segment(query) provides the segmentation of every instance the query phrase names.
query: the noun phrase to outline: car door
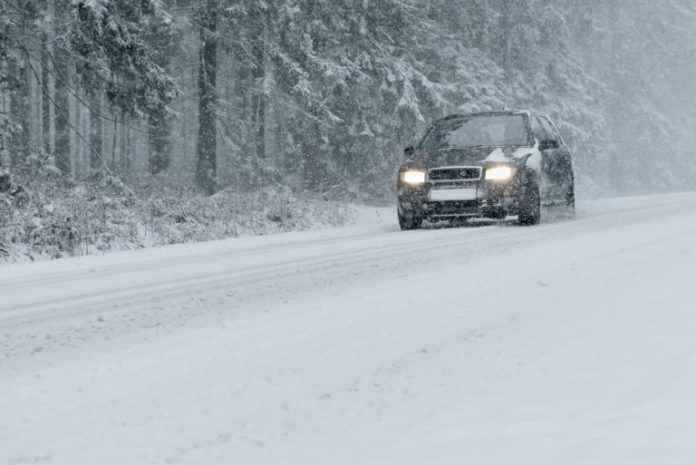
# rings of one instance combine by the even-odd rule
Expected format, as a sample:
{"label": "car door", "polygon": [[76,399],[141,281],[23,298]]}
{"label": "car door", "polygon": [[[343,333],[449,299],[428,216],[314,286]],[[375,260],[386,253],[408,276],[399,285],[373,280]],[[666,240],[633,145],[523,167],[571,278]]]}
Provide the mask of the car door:
{"label": "car door", "polygon": [[550,136],[542,124],[540,118],[536,115],[531,118],[532,130],[539,144],[539,150],[541,155],[540,174],[540,192],[542,204],[547,205],[555,202],[555,197],[557,194],[557,188],[554,184],[553,169],[554,150],[553,145],[550,141]]}
{"label": "car door", "polygon": [[534,118],[538,127],[539,135],[537,136],[539,141],[539,147],[542,157],[541,165],[542,189],[542,203],[546,205],[555,205],[563,202],[565,181],[564,182],[563,154],[562,141],[555,132],[549,121],[541,115],[536,115]]}
{"label": "car door", "polygon": [[553,191],[551,196],[553,204],[564,205],[568,202],[569,196],[573,190],[573,174],[571,153],[553,124],[546,116],[539,115],[539,119],[542,126],[550,141],[550,145],[556,147],[549,150],[547,164],[547,175]]}

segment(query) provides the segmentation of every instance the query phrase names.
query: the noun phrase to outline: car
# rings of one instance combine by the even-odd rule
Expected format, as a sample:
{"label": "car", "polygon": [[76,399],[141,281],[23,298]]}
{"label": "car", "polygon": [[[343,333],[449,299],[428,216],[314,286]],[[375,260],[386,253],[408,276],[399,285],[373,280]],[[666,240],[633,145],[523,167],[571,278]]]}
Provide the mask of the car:
{"label": "car", "polygon": [[561,207],[572,217],[575,207],[575,192],[572,154],[549,116],[535,111],[497,111],[492,112],[450,115],[435,122],[416,147],[407,147],[404,151],[405,160],[400,167],[397,180],[398,218],[401,229],[408,230],[420,228],[423,222],[459,221],[474,218],[485,218],[499,220],[516,217],[517,223],[523,225],[536,225],[540,223],[543,207]]}

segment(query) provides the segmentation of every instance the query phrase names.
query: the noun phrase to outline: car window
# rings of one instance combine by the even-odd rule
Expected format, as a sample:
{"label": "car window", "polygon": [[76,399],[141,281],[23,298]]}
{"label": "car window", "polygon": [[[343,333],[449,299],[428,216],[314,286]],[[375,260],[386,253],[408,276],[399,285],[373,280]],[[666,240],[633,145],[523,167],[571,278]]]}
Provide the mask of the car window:
{"label": "car window", "polygon": [[560,137],[554,127],[547,118],[543,117],[539,117],[540,122],[549,140],[551,140],[561,143]]}
{"label": "car window", "polygon": [[533,131],[535,137],[540,141],[547,139],[547,135],[538,118],[539,117],[533,117],[531,120],[532,131]]}
{"label": "car window", "polygon": [[445,149],[455,149],[476,146],[521,146],[530,144],[529,136],[524,115],[492,115],[490,116],[469,116],[453,118],[438,122],[427,134],[421,143],[420,148],[427,151],[433,151]]}

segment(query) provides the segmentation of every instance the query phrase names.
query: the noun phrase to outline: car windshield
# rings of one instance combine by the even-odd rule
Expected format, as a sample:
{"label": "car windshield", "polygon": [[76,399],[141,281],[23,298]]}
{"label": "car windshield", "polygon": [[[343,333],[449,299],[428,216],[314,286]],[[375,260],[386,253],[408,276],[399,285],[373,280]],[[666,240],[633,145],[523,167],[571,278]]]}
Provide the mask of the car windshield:
{"label": "car windshield", "polygon": [[523,146],[529,144],[529,136],[524,116],[520,115],[493,115],[489,116],[464,116],[440,121],[426,136],[422,142],[420,148],[427,151],[435,151],[445,149],[454,149],[478,146]]}

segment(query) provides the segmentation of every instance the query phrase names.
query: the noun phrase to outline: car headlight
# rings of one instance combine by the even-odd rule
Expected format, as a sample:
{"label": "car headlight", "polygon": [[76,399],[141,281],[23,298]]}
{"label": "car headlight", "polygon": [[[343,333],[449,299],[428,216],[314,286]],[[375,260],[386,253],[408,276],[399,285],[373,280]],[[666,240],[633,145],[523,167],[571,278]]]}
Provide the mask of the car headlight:
{"label": "car headlight", "polygon": [[426,172],[421,170],[408,170],[401,174],[402,181],[407,184],[414,185],[420,185],[425,183],[426,176]]}
{"label": "car headlight", "polygon": [[486,170],[485,177],[486,181],[506,181],[512,178],[514,174],[513,168],[509,166],[496,166],[498,167],[493,167]]}

